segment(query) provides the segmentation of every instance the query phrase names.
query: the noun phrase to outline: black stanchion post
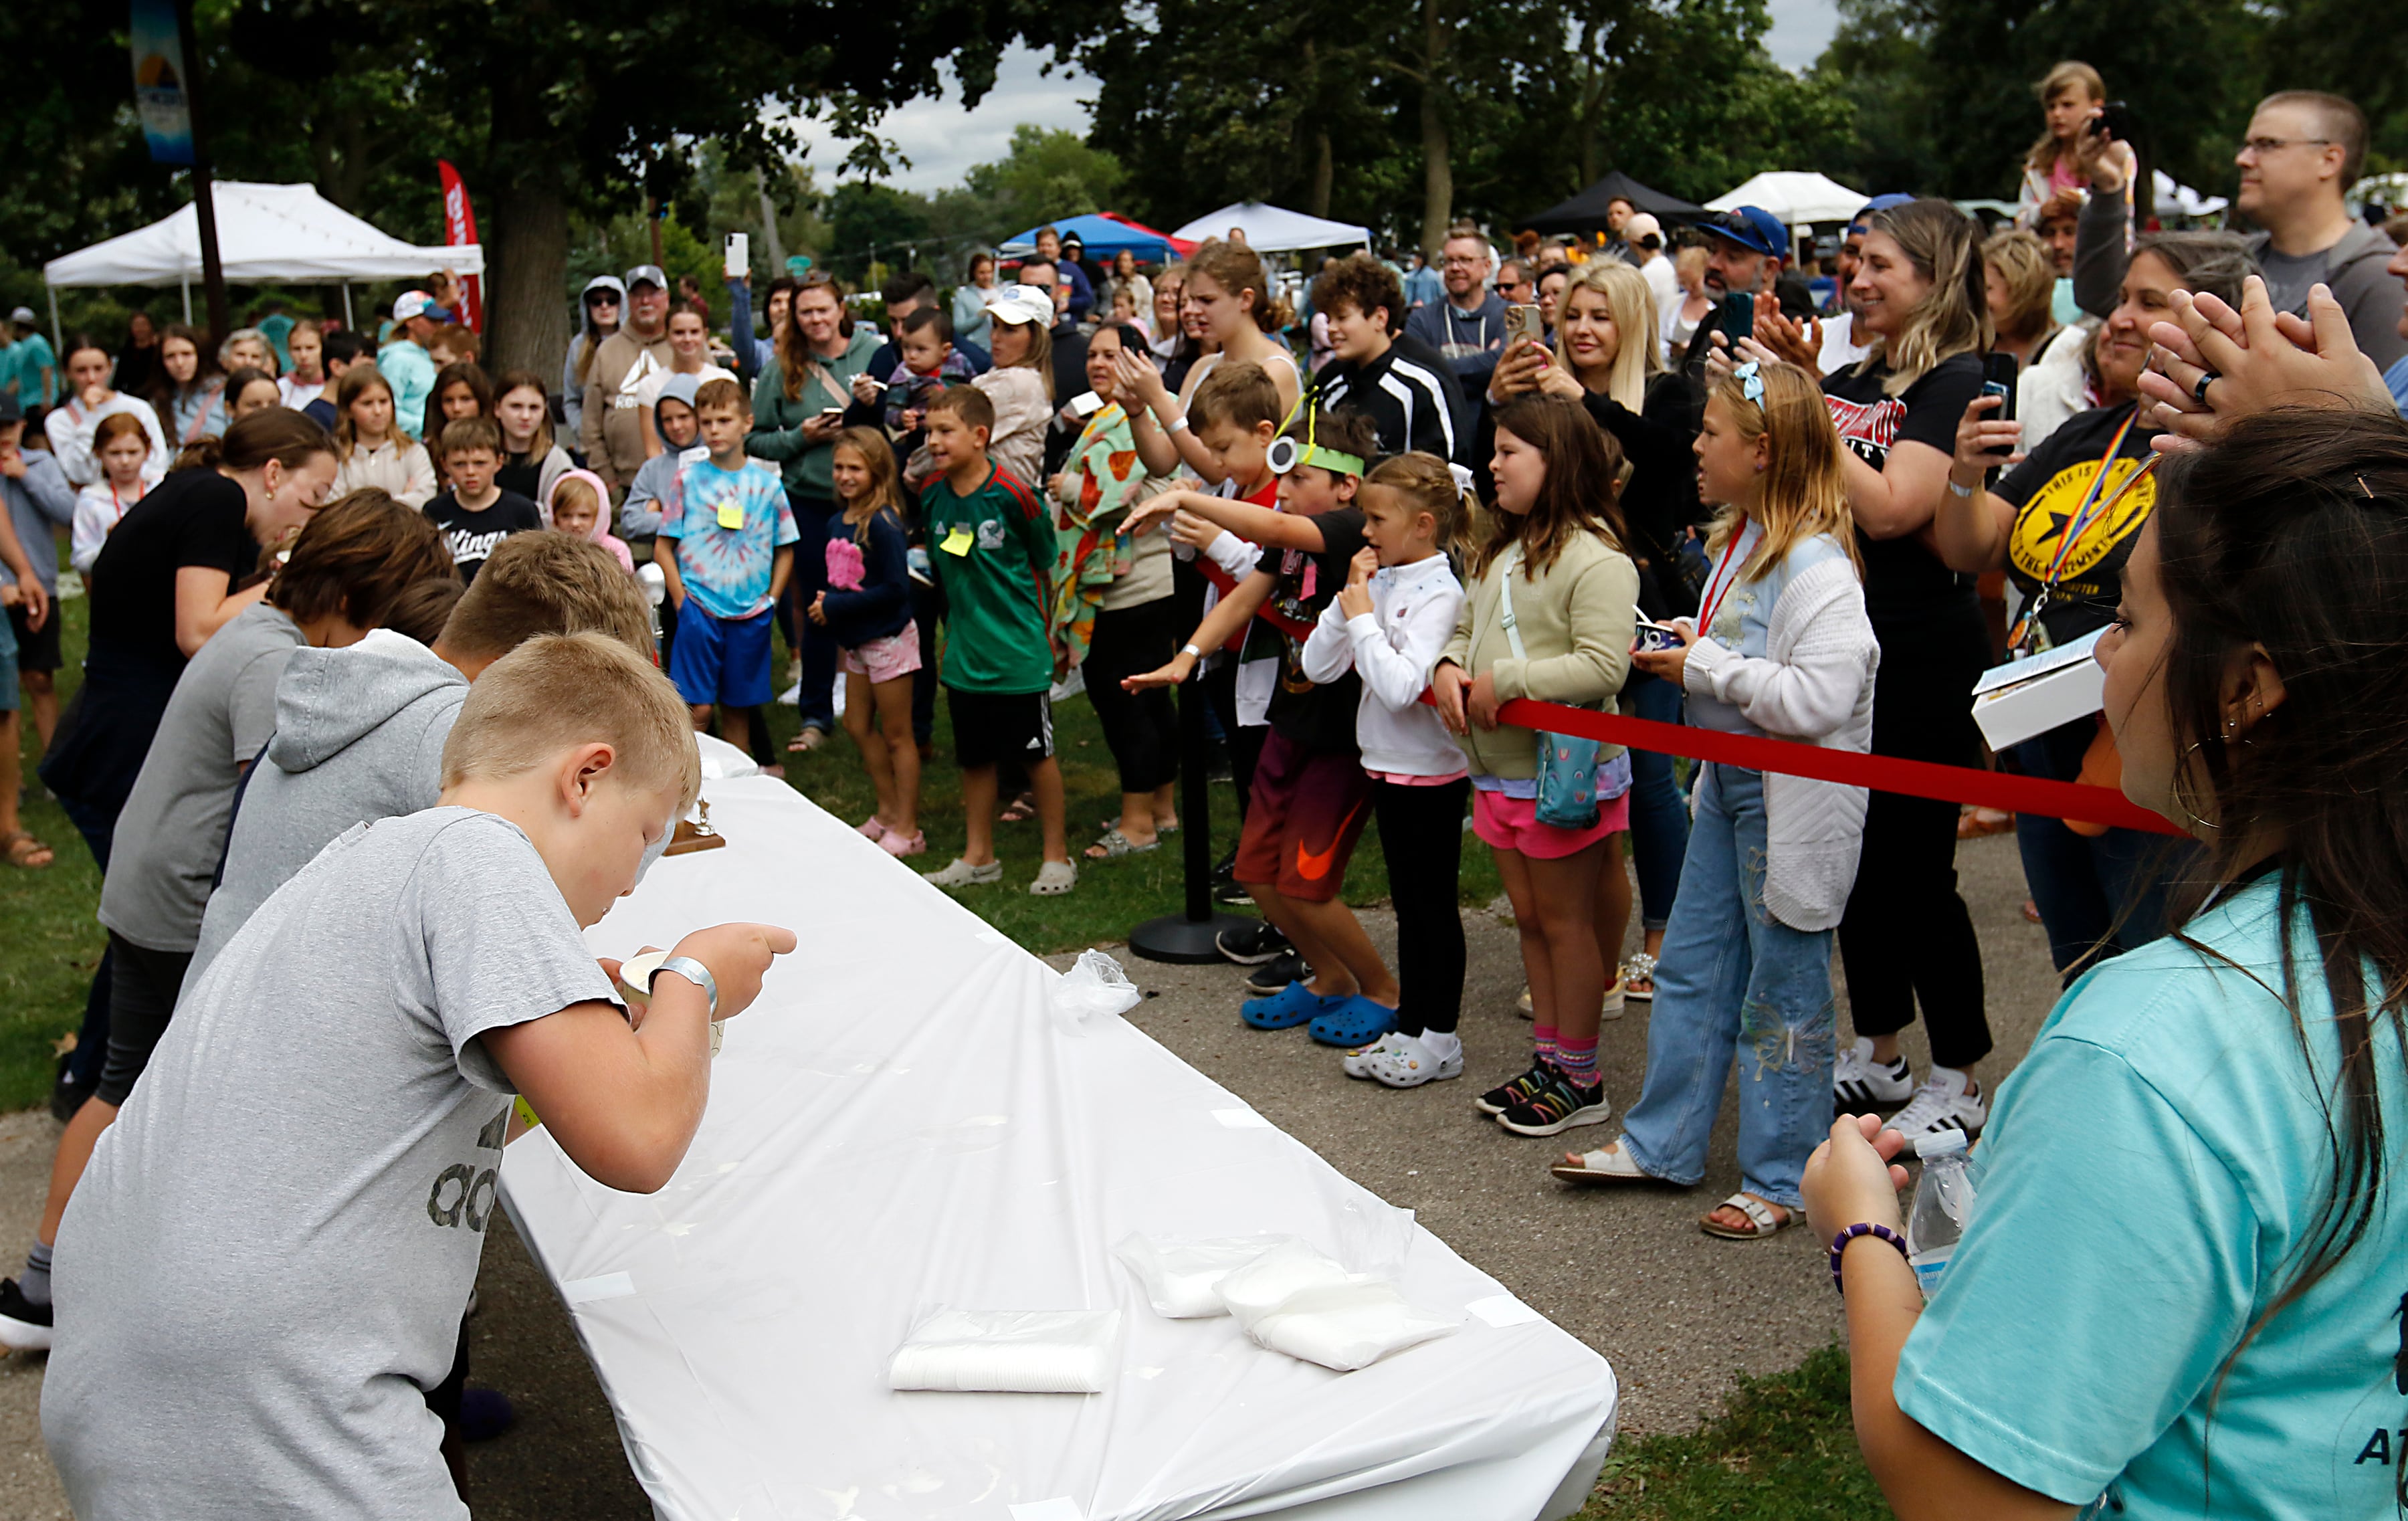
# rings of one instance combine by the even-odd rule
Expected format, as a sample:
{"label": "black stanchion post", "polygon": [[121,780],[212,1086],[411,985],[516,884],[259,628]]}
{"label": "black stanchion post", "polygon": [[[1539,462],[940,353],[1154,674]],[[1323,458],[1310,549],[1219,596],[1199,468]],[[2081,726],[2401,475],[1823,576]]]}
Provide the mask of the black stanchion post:
{"label": "black stanchion post", "polygon": [[1222,959],[1214,940],[1221,932],[1247,926],[1253,920],[1215,911],[1211,898],[1211,837],[1209,809],[1209,746],[1205,719],[1207,703],[1199,676],[1182,684],[1177,693],[1182,757],[1180,796],[1185,902],[1183,912],[1149,920],[1132,930],[1127,940],[1133,953],[1145,958],[1168,963],[1205,964]]}

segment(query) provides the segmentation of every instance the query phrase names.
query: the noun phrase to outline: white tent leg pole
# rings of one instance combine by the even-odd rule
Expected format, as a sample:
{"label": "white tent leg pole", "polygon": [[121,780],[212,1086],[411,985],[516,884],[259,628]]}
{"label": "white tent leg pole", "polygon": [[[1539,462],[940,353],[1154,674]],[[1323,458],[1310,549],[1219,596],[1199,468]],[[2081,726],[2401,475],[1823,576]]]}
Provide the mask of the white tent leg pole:
{"label": "white tent leg pole", "polygon": [[193,314],[191,290],[190,284],[188,280],[181,283],[183,320],[186,326],[191,325]]}
{"label": "white tent leg pole", "polygon": [[45,283],[53,331],[53,351],[63,356],[65,352],[55,288]]}
{"label": "white tent leg pole", "polygon": [[347,330],[356,331],[356,323],[353,317],[351,295],[347,280],[340,284],[343,300],[345,325]]}

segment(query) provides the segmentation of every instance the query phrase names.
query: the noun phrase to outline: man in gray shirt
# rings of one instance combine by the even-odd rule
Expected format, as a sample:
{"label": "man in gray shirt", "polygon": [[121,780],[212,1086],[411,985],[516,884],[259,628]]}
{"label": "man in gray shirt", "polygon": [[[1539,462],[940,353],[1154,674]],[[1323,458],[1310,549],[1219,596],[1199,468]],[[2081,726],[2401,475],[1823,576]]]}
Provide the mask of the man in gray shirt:
{"label": "man in gray shirt", "polygon": [[2303,312],[2309,289],[2319,281],[2327,285],[2348,317],[2355,343],[2384,370],[2408,353],[2408,341],[2399,331],[2400,292],[2385,266],[2398,248],[2386,235],[2351,216],[2344,197],[2362,170],[2368,137],[2367,121],[2357,106],[2340,96],[2310,91],[2286,91],[2269,96],[2256,108],[2236,158],[2241,173],[2235,208],[2262,229],[2248,243],[2264,274],[2272,304],[2280,311]]}

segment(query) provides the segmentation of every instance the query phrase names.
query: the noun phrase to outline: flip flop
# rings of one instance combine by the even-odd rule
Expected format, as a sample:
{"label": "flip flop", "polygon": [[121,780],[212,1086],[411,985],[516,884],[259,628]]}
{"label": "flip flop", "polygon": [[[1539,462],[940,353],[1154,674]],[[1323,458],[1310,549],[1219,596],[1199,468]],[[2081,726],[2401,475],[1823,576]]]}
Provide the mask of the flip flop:
{"label": "flip flop", "polygon": [[[52,849],[29,832],[19,830],[0,839],[0,852],[4,852],[7,865],[22,869],[33,870],[47,869],[56,859]],[[36,863],[29,858],[37,854],[50,857]]]}
{"label": "flip flop", "polygon": [[788,742],[786,749],[789,753],[809,753],[822,747],[827,741],[827,733],[817,726],[806,726],[799,731],[796,736]]}
{"label": "flip flop", "polygon": [[1154,851],[1160,847],[1160,839],[1138,843],[1130,841],[1116,825],[1108,828],[1084,853],[1089,860],[1098,860]]}
{"label": "flip flop", "polygon": [[1008,824],[1025,822],[1037,816],[1032,794],[1023,793],[1004,807],[997,816],[997,822]]}
{"label": "flip flop", "polygon": [[1580,1154],[1566,1154],[1565,1159],[1550,1168],[1551,1174],[1560,1180],[1580,1184],[1614,1183],[1660,1183],[1664,1181],[1641,1170],[1618,1139],[1612,1146]]}

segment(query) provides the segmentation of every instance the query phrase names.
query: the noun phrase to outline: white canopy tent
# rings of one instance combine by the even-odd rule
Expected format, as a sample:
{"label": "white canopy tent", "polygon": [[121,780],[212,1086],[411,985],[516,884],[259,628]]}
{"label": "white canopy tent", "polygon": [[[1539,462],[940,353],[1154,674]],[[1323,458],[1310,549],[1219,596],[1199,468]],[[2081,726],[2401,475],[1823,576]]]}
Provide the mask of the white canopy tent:
{"label": "white canopy tent", "polygon": [[1704,204],[1711,210],[1729,210],[1747,204],[1764,208],[1792,227],[1813,222],[1848,222],[1871,197],[1813,171],[1768,171],[1755,176],[1729,192]]}
{"label": "white canopy tent", "polygon": [[1372,240],[1368,227],[1326,220],[1257,202],[1239,202],[1203,215],[1176,229],[1172,236],[1180,239],[1198,241],[1226,237],[1232,227],[1242,230],[1247,245],[1263,253],[1359,244],[1369,246]]}
{"label": "white canopy tent", "polygon": [[[234,284],[343,284],[348,307],[350,282],[415,278],[447,268],[465,275],[483,272],[480,245],[423,247],[405,243],[326,200],[310,185],[219,180],[212,187],[222,277]],[[203,277],[198,223],[194,207],[189,203],[157,222],[50,261],[44,266],[45,282],[50,288],[126,285],[183,286],[189,320],[191,285]]]}
{"label": "white canopy tent", "polygon": [[2226,197],[2207,195],[2181,184],[2161,169],[2153,171],[2155,203],[2161,215],[2170,209],[2186,217],[2203,218],[2224,210],[2229,204]]}

